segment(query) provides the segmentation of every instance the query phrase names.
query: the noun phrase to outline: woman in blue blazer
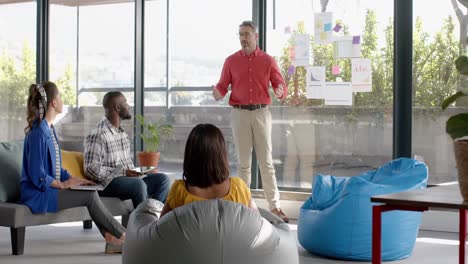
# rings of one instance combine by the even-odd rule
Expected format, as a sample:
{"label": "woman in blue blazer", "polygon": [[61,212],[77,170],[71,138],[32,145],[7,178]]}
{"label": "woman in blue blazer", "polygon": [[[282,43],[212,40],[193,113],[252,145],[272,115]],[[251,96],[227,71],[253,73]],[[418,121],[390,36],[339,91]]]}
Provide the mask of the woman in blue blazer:
{"label": "woman in blue blazer", "polygon": [[21,185],[21,202],[28,206],[33,213],[55,212],[68,208],[83,206],[87,207],[91,217],[98,227],[106,241],[106,253],[120,253],[125,237],[125,228],[114,219],[112,215],[102,203],[96,191],[70,190],[70,187],[86,184],[93,184],[89,181],[70,175],[61,165],[61,156],[57,138],[53,124],[56,116],[62,112],[63,102],[57,87],[52,81],[37,85],[31,85],[27,104],[27,119],[28,125],[25,129],[26,136],[24,146]]}

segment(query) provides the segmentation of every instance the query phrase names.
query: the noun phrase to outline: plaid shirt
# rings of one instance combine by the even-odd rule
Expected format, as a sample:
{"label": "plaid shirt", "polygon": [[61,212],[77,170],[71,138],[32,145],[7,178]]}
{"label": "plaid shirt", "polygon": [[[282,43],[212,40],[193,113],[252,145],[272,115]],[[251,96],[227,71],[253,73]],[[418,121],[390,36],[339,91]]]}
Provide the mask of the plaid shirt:
{"label": "plaid shirt", "polygon": [[120,127],[115,128],[105,116],[102,121],[99,122],[96,128],[92,130],[85,140],[84,147],[84,170],[88,178],[96,182],[106,185],[115,177],[125,176],[125,172],[126,170],[135,168],[131,157],[130,141],[127,133]]}

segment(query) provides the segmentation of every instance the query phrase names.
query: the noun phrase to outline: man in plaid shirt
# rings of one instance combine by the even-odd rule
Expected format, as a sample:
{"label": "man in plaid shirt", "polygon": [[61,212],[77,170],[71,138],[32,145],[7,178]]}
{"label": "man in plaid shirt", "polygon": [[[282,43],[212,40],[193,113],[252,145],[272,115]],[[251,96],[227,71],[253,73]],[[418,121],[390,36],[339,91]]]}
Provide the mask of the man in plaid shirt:
{"label": "man in plaid shirt", "polygon": [[103,104],[105,111],[105,116],[90,133],[85,139],[84,148],[84,170],[88,178],[107,187],[99,194],[103,196],[117,197],[121,199],[132,199],[135,208],[143,201],[149,197],[160,201],[164,204],[170,185],[170,180],[166,174],[154,172],[141,179],[139,172],[136,171],[132,159],[129,136],[120,126],[122,120],[127,120],[132,118],[129,112],[129,106],[124,95],[120,92],[113,91],[106,94],[103,99]]}

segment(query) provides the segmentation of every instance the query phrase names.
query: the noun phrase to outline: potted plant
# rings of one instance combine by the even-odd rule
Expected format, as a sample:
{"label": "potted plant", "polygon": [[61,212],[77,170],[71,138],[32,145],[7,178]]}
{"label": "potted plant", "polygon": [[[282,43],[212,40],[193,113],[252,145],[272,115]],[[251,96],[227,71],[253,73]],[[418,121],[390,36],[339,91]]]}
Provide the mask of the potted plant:
{"label": "potted plant", "polygon": [[160,143],[161,138],[167,138],[172,137],[174,133],[173,126],[169,124],[165,123],[164,118],[162,118],[158,121],[153,123],[147,122],[142,115],[137,115],[136,118],[138,122],[142,125],[142,132],[141,136],[145,146],[143,152],[138,152],[137,155],[139,166],[144,167],[151,167],[156,168],[158,165],[160,156],[160,152],[158,152],[158,148]]}
{"label": "potted plant", "polygon": [[[466,201],[468,201],[468,113],[461,113],[453,116],[448,119],[446,125],[446,131],[454,141],[454,149],[458,175],[458,180],[462,197]],[[458,91],[444,100],[442,104],[442,109],[446,109],[451,104],[460,98],[468,95],[468,57],[462,54],[455,62],[456,68],[460,75],[459,80]]]}

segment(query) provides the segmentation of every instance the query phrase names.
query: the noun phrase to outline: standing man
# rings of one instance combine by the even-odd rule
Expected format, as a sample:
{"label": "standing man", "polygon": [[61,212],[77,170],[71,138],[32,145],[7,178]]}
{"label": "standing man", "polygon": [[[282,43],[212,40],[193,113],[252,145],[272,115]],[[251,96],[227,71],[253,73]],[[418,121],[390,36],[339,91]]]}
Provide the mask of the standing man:
{"label": "standing man", "polygon": [[231,114],[231,122],[238,160],[238,174],[250,187],[251,177],[251,168],[252,148],[254,148],[259,164],[265,196],[272,212],[288,223],[288,218],[280,208],[279,200],[280,196],[277,186],[275,171],[272,159],[272,143],[271,139],[272,121],[271,114],[268,106],[272,103],[269,94],[269,84],[271,83],[276,97],[281,100],[287,95],[287,88],[274,58],[257,47],[258,34],[256,25],[251,21],[244,21],[239,26],[239,34],[241,49],[227,58],[224,64],[220,80],[213,90],[214,99],[220,101],[228,91],[228,86],[231,85],[231,94],[228,102],[233,108]]}
{"label": "standing man", "polygon": [[84,148],[84,172],[89,179],[107,186],[104,190],[99,192],[100,196],[104,196],[117,197],[121,199],[131,199],[135,208],[143,201],[149,197],[164,203],[170,187],[170,180],[167,175],[155,171],[142,179],[134,166],[131,153],[129,135],[120,127],[122,120],[130,120],[129,106],[124,95],[120,92],[115,91],[106,93],[103,99],[103,106],[105,110],[105,116],[90,133],[85,139]]}

